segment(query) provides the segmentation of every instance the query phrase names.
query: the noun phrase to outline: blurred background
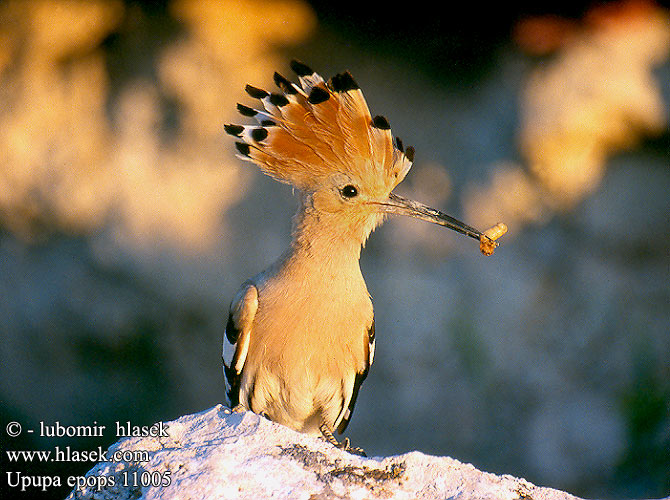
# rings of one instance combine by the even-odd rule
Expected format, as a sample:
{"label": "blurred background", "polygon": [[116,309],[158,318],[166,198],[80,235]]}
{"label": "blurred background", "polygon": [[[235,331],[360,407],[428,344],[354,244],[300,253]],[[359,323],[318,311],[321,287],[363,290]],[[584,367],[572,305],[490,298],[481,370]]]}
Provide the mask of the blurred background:
{"label": "blurred background", "polygon": [[[416,220],[391,219],[371,237],[361,262],[375,305],[378,341],[375,363],[363,388],[347,435],[372,456],[417,451],[454,457],[490,472],[511,474],[589,498],[644,498],[670,496],[670,12],[666,5],[641,0],[588,4],[549,2],[539,6],[504,2],[460,5],[458,11],[436,10],[434,1],[364,8],[359,2],[165,0],[157,2],[110,0],[6,0],[0,2],[0,384],[2,450],[60,447],[87,450],[116,441],[111,431],[102,439],[49,440],[25,434],[10,441],[3,428],[10,419],[37,430],[40,422],[113,427],[116,420],[141,425],[200,411],[224,401],[219,348],[230,301],[240,283],[272,262],[286,246],[297,201],[290,188],[262,176],[253,165],[235,159],[233,141],[222,132],[224,122],[244,122],[235,111],[236,102],[253,103],[242,91],[246,83],[270,89],[274,70],[289,76],[289,59],[301,58],[325,77],[349,69],[363,89],[373,114],[387,115],[395,134],[417,149],[414,167],[398,190],[483,229],[503,220],[511,228],[493,257],[484,258],[473,241]],[[11,467],[30,474],[84,474],[93,464],[23,464]],[[65,498],[67,486],[44,493],[28,491],[22,498]]]}

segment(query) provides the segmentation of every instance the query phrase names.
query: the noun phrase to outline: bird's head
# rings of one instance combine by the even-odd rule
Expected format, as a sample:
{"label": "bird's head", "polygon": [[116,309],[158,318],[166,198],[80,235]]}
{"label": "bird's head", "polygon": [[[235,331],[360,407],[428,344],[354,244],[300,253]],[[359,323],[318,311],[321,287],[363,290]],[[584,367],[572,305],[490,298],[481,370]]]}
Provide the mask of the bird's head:
{"label": "bird's head", "polygon": [[300,81],[299,86],[275,72],[274,81],[281,92],[272,93],[249,85],[245,89],[250,96],[261,101],[263,110],[238,104],[239,113],[258,121],[254,126],[226,125],[224,130],[239,139],[236,145],[240,158],[255,162],[263,172],[302,191],[307,210],[311,210],[323,220],[336,221],[339,227],[348,229],[362,242],[387,214],[407,215],[445,226],[477,239],[483,237],[481,232],[449,216],[422,204],[396,195],[391,191],[406,177],[414,158],[414,148],[404,148],[401,140],[392,136],[388,120],[382,116],[372,117],[360,88],[349,72],[341,73],[326,81],[304,63],[292,61],[291,66]]}

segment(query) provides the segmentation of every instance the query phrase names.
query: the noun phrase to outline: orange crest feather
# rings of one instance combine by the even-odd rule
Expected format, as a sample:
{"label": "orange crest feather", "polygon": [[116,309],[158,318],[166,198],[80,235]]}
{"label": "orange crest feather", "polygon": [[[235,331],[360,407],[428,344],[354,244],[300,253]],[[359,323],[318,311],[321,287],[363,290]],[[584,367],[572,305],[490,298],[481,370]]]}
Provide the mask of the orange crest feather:
{"label": "orange crest feather", "polygon": [[260,110],[238,104],[238,109],[242,115],[256,118],[259,126],[224,125],[226,132],[241,139],[236,145],[241,158],[256,163],[262,171],[280,181],[289,183],[302,190],[314,189],[325,177],[338,173],[381,182],[389,192],[403,179],[411,167],[414,151],[411,147],[404,150],[400,139],[393,140],[388,120],[380,116],[372,117],[360,89],[349,72],[339,73],[326,82],[306,65],[298,61],[291,61],[291,67],[299,77],[300,87],[275,72],[274,80],[282,93],[273,93],[248,85],[245,89],[250,96],[260,100],[264,109]]}

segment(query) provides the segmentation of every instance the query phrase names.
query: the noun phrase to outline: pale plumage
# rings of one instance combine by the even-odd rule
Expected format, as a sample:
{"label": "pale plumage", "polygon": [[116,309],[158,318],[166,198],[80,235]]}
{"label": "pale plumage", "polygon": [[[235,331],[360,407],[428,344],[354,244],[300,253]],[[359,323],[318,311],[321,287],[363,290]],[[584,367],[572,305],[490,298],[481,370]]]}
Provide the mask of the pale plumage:
{"label": "pale plumage", "polygon": [[301,84],[297,85],[275,72],[274,81],[281,92],[273,93],[248,85],[245,91],[263,104],[261,110],[238,104],[240,114],[257,119],[256,126],[226,125],[224,130],[239,139],[236,143],[240,158],[256,163],[264,173],[300,189],[300,207],[294,221],[291,246],[270,268],[244,283],[232,303],[224,341],[224,370],[230,406],[248,409],[300,431],[322,435],[335,444],[334,430],[342,432],[349,422],[360,387],[374,358],[375,336],[373,308],[359,265],[361,246],[387,213],[403,214],[444,225],[479,240],[482,233],[438,211],[390,193],[410,170],[415,150],[403,148],[402,141],[393,138],[387,118],[372,116],[360,89],[348,71],[326,81],[300,61],[290,63]]}

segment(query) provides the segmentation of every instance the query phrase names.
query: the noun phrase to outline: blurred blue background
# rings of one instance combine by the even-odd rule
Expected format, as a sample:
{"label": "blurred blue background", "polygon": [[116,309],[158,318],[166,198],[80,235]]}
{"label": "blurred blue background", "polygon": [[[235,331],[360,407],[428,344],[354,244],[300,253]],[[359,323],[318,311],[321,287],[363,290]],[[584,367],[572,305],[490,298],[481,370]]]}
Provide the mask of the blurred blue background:
{"label": "blurred blue background", "polygon": [[[289,76],[288,61],[299,57],[325,77],[349,69],[361,86],[373,114],[384,114],[405,144],[417,148],[414,168],[396,191],[444,210],[481,229],[503,220],[511,228],[493,257],[483,258],[474,242],[438,227],[411,220],[390,220],[372,236],[363,253],[362,266],[375,306],[378,341],[375,360],[346,435],[373,456],[417,451],[454,457],[491,472],[511,474],[590,498],[646,498],[670,496],[670,65],[670,12],[664,5],[640,1],[576,4],[461,5],[459,11],[436,10],[433,1],[373,9],[353,2],[255,1],[7,1],[0,2],[0,395],[3,428],[12,419],[31,429],[58,420],[66,426],[131,420],[138,426],[203,410],[224,400],[219,348],[230,301],[239,284],[271,263],[286,247],[297,201],[290,188],[262,176],[254,166],[239,161],[222,124],[243,121],[235,112],[236,102],[251,103],[243,91],[245,83],[270,89],[274,70]],[[49,440],[25,434],[12,440],[2,431],[2,449],[45,449],[58,445],[85,450],[116,441],[111,432],[102,439]],[[18,468],[33,474],[84,474],[93,464],[33,463]],[[24,498],[65,498],[68,487],[24,494]]]}

